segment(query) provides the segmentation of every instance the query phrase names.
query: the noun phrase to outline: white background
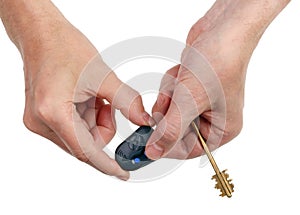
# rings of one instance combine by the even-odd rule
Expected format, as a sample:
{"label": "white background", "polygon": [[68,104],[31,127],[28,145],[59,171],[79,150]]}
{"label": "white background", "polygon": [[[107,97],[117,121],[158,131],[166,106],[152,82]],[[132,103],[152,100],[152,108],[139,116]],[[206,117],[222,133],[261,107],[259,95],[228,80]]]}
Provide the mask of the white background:
{"label": "white background", "polygon": [[[298,172],[300,163],[299,148],[299,137],[300,105],[299,101],[300,83],[299,71],[300,25],[299,1],[294,0],[268,28],[254,54],[248,70],[244,116],[244,129],[238,137],[217,151],[215,158],[222,169],[228,168],[230,175],[234,180],[235,190],[231,199],[218,197],[218,191],[214,189],[214,182],[210,180],[214,170],[208,165],[199,169],[199,158],[185,162],[178,170],[161,179],[145,183],[129,183],[116,180],[100,173],[63,152],[52,143],[26,130],[22,123],[24,100],[24,87],[22,69],[22,62],[16,49],[8,39],[2,26],[0,28],[0,71],[2,75],[0,82],[0,96],[1,100],[0,115],[0,130],[1,134],[0,147],[0,214],[164,214],[193,214],[216,213],[233,214],[271,213],[299,214],[299,185],[300,177]],[[192,24],[205,13],[212,4],[212,0],[206,1],[188,0],[182,1],[160,0],[144,1],[133,0],[123,1],[119,0],[101,1],[84,0],[78,1],[62,1],[54,0],[56,4],[66,17],[88,37],[100,51],[122,40],[140,36],[160,36],[169,37],[184,42],[188,31]],[[150,62],[145,61],[145,65],[131,63],[126,72],[140,74],[147,70],[165,71],[169,65],[160,61]],[[146,102],[148,110],[155,100],[147,96]]]}

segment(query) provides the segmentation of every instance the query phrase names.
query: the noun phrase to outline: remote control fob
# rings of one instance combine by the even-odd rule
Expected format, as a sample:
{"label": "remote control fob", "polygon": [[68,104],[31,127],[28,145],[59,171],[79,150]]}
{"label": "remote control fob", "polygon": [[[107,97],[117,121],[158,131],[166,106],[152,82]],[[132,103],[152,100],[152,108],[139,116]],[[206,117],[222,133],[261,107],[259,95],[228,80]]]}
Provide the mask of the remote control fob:
{"label": "remote control fob", "polygon": [[145,166],[154,161],[150,160],[145,154],[145,147],[148,140],[154,130],[151,127],[147,126],[141,126],[132,134],[124,141],[118,146],[115,152],[115,159],[122,169],[126,170],[127,171],[133,171]]}

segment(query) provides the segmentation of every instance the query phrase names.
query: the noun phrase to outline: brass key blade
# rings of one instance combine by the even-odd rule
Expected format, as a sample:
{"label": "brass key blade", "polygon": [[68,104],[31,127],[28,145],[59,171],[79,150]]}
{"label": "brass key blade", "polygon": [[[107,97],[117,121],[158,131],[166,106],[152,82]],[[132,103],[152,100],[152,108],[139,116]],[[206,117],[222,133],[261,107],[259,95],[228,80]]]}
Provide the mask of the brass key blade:
{"label": "brass key blade", "polygon": [[[220,173],[226,184],[226,185],[231,192],[231,193],[234,192],[233,187],[234,189],[234,185],[231,183],[229,183],[233,180],[229,179],[229,175],[225,172],[227,171],[225,170]],[[215,175],[211,177],[213,178],[211,179],[215,179],[217,183],[216,183],[215,187],[216,189],[220,189],[221,191],[220,197],[221,195],[222,197],[226,195],[226,191],[223,188],[220,181],[218,179],[217,175]]]}
{"label": "brass key blade", "polygon": [[[216,188],[220,189],[222,193],[221,196],[225,196],[225,195],[230,198],[232,195],[233,190],[231,187],[231,186],[227,180],[228,176],[226,177],[224,173],[225,172],[221,173],[212,155],[200,132],[198,128],[195,123],[196,122],[192,122],[192,124],[197,134],[201,144],[212,166],[215,172],[216,173],[215,178],[217,181],[217,183]],[[214,179],[214,176],[213,177]]]}

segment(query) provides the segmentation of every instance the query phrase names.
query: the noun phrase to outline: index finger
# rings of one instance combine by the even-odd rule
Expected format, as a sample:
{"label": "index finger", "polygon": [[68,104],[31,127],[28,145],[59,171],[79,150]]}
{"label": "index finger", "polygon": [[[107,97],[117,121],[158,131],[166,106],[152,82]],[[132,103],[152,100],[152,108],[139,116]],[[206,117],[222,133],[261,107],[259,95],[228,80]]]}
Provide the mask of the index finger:
{"label": "index finger", "polygon": [[74,157],[92,166],[102,172],[109,175],[118,177],[123,180],[127,180],[129,177],[129,172],[125,171],[119,166],[115,160],[111,158],[103,151],[103,147],[105,144],[100,137],[96,142],[92,135],[86,126],[82,121],[82,119],[79,115],[74,104],[70,104],[72,105],[70,114],[65,115],[63,111],[57,111],[49,126],[52,128],[65,144]]}

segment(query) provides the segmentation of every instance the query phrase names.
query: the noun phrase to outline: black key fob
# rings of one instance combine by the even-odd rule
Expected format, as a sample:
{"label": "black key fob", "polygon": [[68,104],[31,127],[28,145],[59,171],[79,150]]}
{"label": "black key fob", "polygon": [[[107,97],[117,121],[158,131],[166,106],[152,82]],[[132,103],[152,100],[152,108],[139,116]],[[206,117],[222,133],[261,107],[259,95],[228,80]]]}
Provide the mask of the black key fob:
{"label": "black key fob", "polygon": [[122,169],[129,171],[131,171],[136,170],[149,164],[154,161],[148,158],[145,154],[145,147],[148,140],[154,130],[150,127],[148,126],[142,126],[139,128],[124,141],[118,146],[115,152],[115,159]]}

